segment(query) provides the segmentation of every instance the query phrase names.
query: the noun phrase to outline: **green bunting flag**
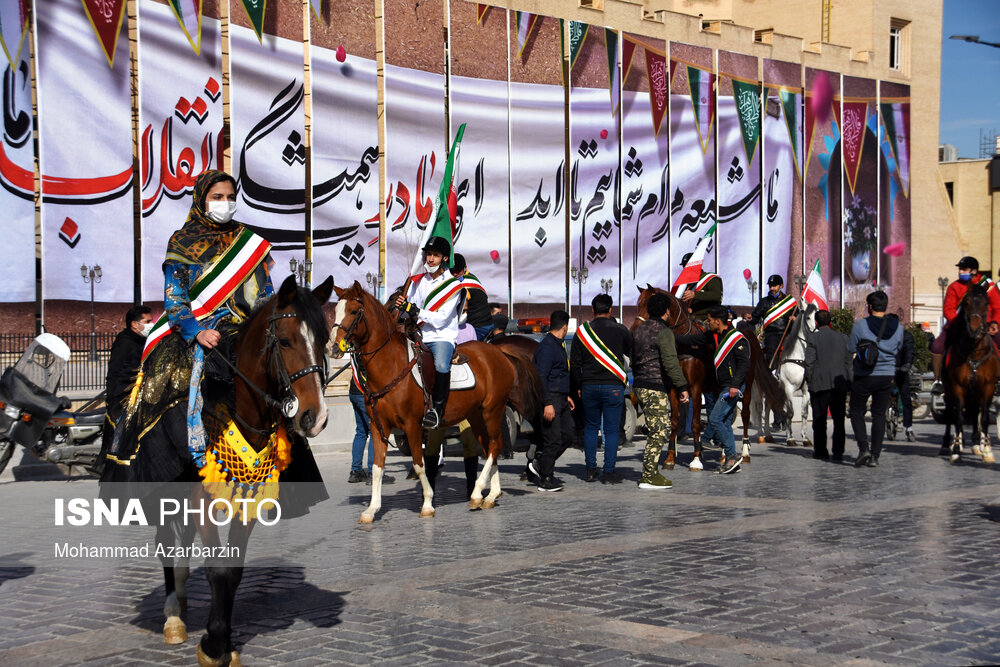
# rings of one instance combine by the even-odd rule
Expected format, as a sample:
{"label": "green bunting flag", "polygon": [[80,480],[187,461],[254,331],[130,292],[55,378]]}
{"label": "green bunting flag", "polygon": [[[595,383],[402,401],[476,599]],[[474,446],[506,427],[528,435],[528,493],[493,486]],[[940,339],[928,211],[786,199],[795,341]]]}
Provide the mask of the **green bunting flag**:
{"label": "green bunting flag", "polygon": [[605,38],[608,61],[609,77],[609,85],[611,101],[611,113],[612,117],[616,116],[619,105],[620,73],[618,62],[618,48],[619,36],[617,31],[611,29],[605,28]]}
{"label": "green bunting flag", "polygon": [[794,161],[797,172],[802,176],[802,147],[803,143],[802,136],[803,123],[802,110],[802,93],[782,88],[779,92],[780,102],[789,136]]}
{"label": "green bunting flag", "polygon": [[267,0],[242,0],[242,3],[259,41],[262,41],[264,15],[265,15]]}
{"label": "green bunting flag", "polygon": [[732,81],[737,113],[739,118],[743,144],[748,165],[752,163],[761,134],[760,89],[758,83],[750,83],[734,79]]}
{"label": "green bunting flag", "polygon": [[703,152],[707,151],[708,143],[711,137],[711,132],[714,121],[716,105],[714,92],[715,74],[692,66],[687,66],[689,92],[693,107],[701,147]]}
{"label": "green bunting flag", "polygon": [[570,21],[569,25],[570,57],[570,69],[574,67],[586,38],[590,25],[585,23],[576,21]]}

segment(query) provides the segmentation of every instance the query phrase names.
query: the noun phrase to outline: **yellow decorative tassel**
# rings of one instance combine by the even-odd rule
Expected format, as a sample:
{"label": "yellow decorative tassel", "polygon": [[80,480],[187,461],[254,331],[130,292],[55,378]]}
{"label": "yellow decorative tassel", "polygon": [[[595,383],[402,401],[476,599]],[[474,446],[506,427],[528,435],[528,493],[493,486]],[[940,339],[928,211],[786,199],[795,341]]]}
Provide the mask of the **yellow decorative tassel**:
{"label": "yellow decorative tassel", "polygon": [[143,379],[144,375],[143,371],[141,369],[137,374],[134,384],[130,393],[127,405],[129,410],[130,409],[134,408],[137,402]]}

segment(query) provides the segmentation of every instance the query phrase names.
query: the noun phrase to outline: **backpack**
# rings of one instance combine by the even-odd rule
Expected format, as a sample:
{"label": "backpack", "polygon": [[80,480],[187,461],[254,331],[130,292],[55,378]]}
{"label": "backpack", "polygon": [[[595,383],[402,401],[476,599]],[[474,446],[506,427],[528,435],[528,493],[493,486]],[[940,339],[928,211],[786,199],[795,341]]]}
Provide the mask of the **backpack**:
{"label": "backpack", "polygon": [[878,343],[882,338],[888,322],[888,316],[883,316],[883,321],[876,340],[872,341],[867,339],[859,341],[857,345],[857,357],[863,369],[874,369],[878,361],[878,357],[880,349]]}

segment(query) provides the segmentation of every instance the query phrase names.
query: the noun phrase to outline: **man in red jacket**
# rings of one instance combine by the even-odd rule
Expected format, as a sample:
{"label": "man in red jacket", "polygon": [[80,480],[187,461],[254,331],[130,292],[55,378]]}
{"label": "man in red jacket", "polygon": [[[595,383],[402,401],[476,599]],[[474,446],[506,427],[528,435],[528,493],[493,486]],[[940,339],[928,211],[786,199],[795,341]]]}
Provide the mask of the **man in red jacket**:
{"label": "man in red jacket", "polygon": [[960,305],[970,284],[978,284],[986,286],[989,298],[990,308],[989,320],[1000,320],[1000,290],[994,282],[984,275],[979,274],[979,262],[975,257],[967,256],[958,261],[959,278],[951,283],[947,289],[943,306],[943,312],[946,322],[940,334],[929,347],[932,353],[932,364],[935,376],[935,382],[932,391],[943,391],[940,381],[940,377],[946,351],[949,344],[948,335],[953,322],[958,318]]}

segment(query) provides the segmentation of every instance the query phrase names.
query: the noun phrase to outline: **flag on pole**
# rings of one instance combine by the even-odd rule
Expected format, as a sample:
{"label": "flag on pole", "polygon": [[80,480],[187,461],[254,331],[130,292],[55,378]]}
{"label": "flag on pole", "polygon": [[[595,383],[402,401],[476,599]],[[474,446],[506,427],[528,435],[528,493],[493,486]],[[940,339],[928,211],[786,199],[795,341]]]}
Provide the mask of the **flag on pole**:
{"label": "flag on pole", "polygon": [[203,0],[168,0],[169,5],[173,11],[185,35],[195,54],[200,54],[201,38],[201,23],[203,8]]}
{"label": "flag on pole", "polygon": [[675,296],[681,296],[687,284],[694,283],[700,279],[704,258],[714,236],[717,227],[717,223],[713,223],[711,227],[699,241],[688,262],[676,279],[672,287],[672,290]]}
{"label": "flag on pole", "polygon": [[821,273],[820,259],[817,259],[804,287],[801,297],[804,303],[812,303],[816,305],[819,310],[829,310],[828,304],[826,298],[824,285]]}
{"label": "flag on pole", "polygon": [[457,199],[454,183],[460,146],[466,125],[464,122],[459,128],[449,154],[438,195],[434,204],[434,210],[431,215],[432,223],[426,226],[409,273],[413,276],[419,274],[423,263],[422,249],[432,236],[438,236],[447,240],[450,249],[449,256],[448,268],[453,267],[454,255],[453,235],[456,223],[457,207]]}

